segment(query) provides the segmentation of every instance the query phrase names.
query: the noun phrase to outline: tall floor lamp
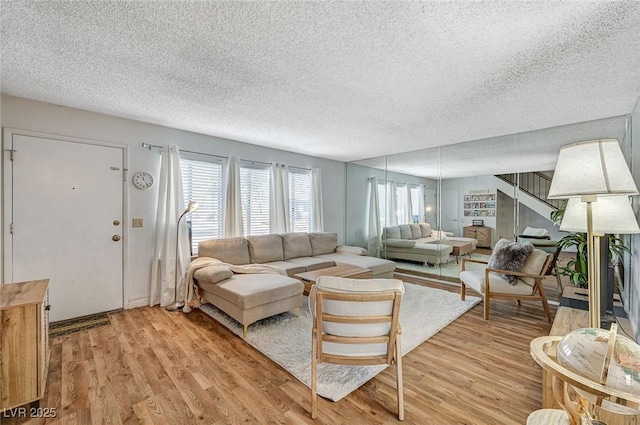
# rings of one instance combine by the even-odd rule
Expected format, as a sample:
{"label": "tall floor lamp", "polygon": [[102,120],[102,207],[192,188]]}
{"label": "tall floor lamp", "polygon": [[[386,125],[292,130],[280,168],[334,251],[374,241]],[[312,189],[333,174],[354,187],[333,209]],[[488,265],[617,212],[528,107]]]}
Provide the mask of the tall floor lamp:
{"label": "tall floor lamp", "polygon": [[180,216],[177,222],[176,241],[176,249],[174,281],[174,303],[168,305],[164,308],[168,311],[176,311],[183,308],[185,304],[183,301],[178,301],[177,297],[178,277],[178,268],[179,246],[179,240],[180,222],[183,217],[188,213],[195,211],[199,206],[198,202],[194,201],[190,201],[186,209]]}
{"label": "tall floor lamp", "polygon": [[[589,327],[601,328],[600,310],[599,243],[595,243],[594,224],[594,203],[614,195],[636,195],[638,191],[617,140],[613,139],[600,139],[566,145],[561,148],[548,196],[549,199],[556,199],[577,198],[571,204],[576,204],[578,197],[584,205],[585,213],[585,224],[577,230],[586,229],[587,237],[589,299]],[[625,207],[618,203],[618,209],[611,213],[614,219]],[[595,230],[608,231],[612,233],[611,229],[600,228]],[[627,208],[631,208],[627,200]],[[566,225],[567,231],[570,226]]]}

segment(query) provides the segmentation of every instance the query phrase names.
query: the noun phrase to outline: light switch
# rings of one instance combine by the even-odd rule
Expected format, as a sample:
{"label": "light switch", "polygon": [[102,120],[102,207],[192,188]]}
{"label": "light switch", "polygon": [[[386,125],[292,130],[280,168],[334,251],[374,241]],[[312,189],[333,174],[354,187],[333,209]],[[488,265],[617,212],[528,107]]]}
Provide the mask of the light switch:
{"label": "light switch", "polygon": [[143,219],[141,218],[133,218],[132,221],[132,227],[136,228],[137,227],[143,227]]}

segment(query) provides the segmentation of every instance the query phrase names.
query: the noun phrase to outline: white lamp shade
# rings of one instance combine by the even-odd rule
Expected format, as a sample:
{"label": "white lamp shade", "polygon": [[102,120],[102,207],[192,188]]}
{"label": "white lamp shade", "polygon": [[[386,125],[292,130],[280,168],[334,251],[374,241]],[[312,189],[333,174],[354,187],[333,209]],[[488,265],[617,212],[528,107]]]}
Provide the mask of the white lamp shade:
{"label": "white lamp shade", "polygon": [[[593,232],[597,234],[625,234],[640,233],[640,229],[627,195],[621,196],[599,196],[596,201],[592,203]],[[575,232],[587,232],[587,203],[582,201],[578,198],[569,198],[560,228],[560,230]]]}
{"label": "white lamp shade", "polygon": [[561,148],[548,196],[551,199],[558,199],[576,197],[584,195],[634,195],[639,193],[621,150],[618,142],[614,139],[601,139],[565,145]]}

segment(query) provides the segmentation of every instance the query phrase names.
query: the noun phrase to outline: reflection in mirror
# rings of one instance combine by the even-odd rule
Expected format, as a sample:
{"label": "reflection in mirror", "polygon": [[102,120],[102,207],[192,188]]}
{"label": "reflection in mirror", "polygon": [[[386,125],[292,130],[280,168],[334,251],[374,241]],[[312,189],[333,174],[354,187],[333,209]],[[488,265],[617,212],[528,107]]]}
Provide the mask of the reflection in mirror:
{"label": "reflection in mirror", "polygon": [[[625,154],[629,154],[630,139],[627,135],[627,117],[622,116],[569,125],[421,150],[354,162],[347,165],[347,242],[364,247],[371,246],[369,211],[371,201],[369,179],[375,178],[380,231],[380,239],[373,238],[379,245],[379,255],[396,261],[399,271],[431,276],[446,280],[457,281],[460,269],[459,256],[488,259],[491,249],[500,238],[515,240],[528,228],[547,230],[550,240],[558,240],[565,235],[550,219],[550,213],[557,207],[546,196],[560,147],[571,143],[600,138],[615,138],[620,141]],[[413,222],[430,223],[433,232],[430,240],[422,243],[453,246],[450,257],[441,254],[424,263],[425,255],[412,257],[407,253],[400,255],[398,251],[409,251],[411,242],[396,242],[402,246],[384,250],[384,228]],[[405,229],[405,238],[416,238]],[[471,240],[472,251],[464,244]]]}

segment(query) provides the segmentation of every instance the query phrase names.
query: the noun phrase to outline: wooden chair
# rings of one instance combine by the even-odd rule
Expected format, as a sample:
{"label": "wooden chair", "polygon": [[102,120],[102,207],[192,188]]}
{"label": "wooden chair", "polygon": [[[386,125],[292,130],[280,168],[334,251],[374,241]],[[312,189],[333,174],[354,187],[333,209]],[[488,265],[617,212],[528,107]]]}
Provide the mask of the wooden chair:
{"label": "wooden chair", "polygon": [[[473,263],[488,264],[488,262],[474,259],[463,259],[460,272],[461,290],[461,299],[464,300],[467,286],[483,296],[484,302],[484,319],[489,321],[490,299],[515,299],[520,306],[521,300],[541,301],[548,321],[552,320],[550,311],[542,282],[552,260],[553,255],[538,249],[534,249],[525,262],[521,272],[488,268],[488,267],[478,270],[466,270],[466,263]],[[518,278],[514,286],[506,280],[495,273],[514,276]]]}
{"label": "wooden chair", "polygon": [[560,272],[557,271],[557,264],[561,248],[559,245],[559,241],[555,240],[551,240],[548,236],[535,238],[527,235],[518,235],[518,241],[532,244],[536,248],[544,251],[553,255],[552,259],[545,274],[548,276],[555,276],[557,283],[560,295],[562,295],[563,289]]}
{"label": "wooden chair", "polygon": [[309,295],[309,308],[313,322],[312,335],[311,406],[311,416],[314,420],[317,415],[317,363],[330,363],[348,365],[396,364],[398,420],[404,420],[404,413],[400,335],[399,313],[404,287],[402,281],[395,279],[351,279],[327,276],[319,276]]}

